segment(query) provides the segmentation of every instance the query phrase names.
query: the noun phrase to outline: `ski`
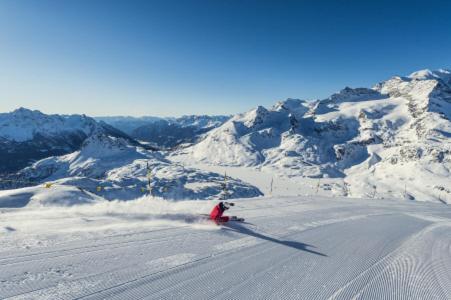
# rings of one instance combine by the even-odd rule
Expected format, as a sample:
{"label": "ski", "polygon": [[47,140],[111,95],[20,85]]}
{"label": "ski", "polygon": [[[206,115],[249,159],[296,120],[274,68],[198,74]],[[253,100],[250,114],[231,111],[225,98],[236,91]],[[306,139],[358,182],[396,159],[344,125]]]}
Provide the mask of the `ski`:
{"label": "ski", "polygon": [[245,220],[244,218],[240,218],[236,216],[231,216],[229,221],[242,222],[246,221]]}
{"label": "ski", "polygon": [[[245,220],[246,219],[242,218],[235,216],[230,216],[229,222],[245,222]],[[207,214],[206,214],[200,214],[200,216],[204,217],[212,221],[215,221],[209,217],[211,216]]]}

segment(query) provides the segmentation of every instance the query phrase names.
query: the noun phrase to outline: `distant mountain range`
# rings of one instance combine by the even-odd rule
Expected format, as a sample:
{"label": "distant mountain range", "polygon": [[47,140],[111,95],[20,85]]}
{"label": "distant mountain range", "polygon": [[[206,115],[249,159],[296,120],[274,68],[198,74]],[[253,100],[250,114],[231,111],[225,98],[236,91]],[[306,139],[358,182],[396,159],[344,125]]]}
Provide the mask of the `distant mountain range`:
{"label": "distant mountain range", "polygon": [[103,133],[115,137],[120,137],[128,140],[131,144],[140,145],[137,141],[121,131],[103,122],[98,122],[91,118],[84,115],[47,115],[35,110],[34,111],[24,108],[20,108],[10,113],[0,113],[0,174],[14,172],[30,164],[34,161],[50,156],[67,154],[79,149],[84,141],[90,136],[96,133]]}
{"label": "distant mountain range", "polygon": [[34,161],[51,156],[67,154],[80,149],[84,141],[95,133],[104,133],[110,136],[124,138],[134,145],[152,149],[165,149],[174,147],[182,143],[192,143],[203,134],[225,122],[230,117],[224,116],[185,116],[178,118],[143,117],[139,118],[129,117],[106,117],[92,118],[85,115],[48,115],[36,110],[30,110],[23,107],[9,113],[0,113],[0,174],[15,172],[29,165]]}
{"label": "distant mountain range", "polygon": [[189,115],[176,118],[142,117],[123,117],[119,116],[113,117],[96,117],[97,120],[105,122],[119,129],[128,134],[132,137],[138,140],[149,143],[155,147],[162,149],[170,149],[186,143],[195,143],[204,134],[214,128],[218,127],[228,120],[230,116]]}
{"label": "distant mountain range", "polygon": [[[258,189],[238,179],[227,177],[227,186],[224,188],[224,175],[180,166],[167,160],[148,143],[142,143],[118,129],[104,122],[82,115],[47,115],[37,111],[21,108],[9,113],[0,114],[0,163],[2,176],[0,176],[0,189],[9,189],[34,185],[51,181],[55,184],[73,186],[77,187],[110,200],[119,199],[134,199],[151,191],[152,195],[173,199],[216,199],[226,192],[229,198],[252,197],[262,195]],[[171,126],[176,123],[173,134],[193,140],[196,133],[209,131],[209,126],[215,126],[222,117],[188,116],[170,121]],[[136,120],[128,118],[118,118],[122,121],[131,120],[130,128],[136,125]],[[162,119],[152,123],[158,124],[170,122]],[[163,149],[160,144],[152,139],[152,143]],[[179,143],[172,139],[173,146]],[[196,127],[195,131],[184,131]],[[144,118],[146,123],[151,119]]]}

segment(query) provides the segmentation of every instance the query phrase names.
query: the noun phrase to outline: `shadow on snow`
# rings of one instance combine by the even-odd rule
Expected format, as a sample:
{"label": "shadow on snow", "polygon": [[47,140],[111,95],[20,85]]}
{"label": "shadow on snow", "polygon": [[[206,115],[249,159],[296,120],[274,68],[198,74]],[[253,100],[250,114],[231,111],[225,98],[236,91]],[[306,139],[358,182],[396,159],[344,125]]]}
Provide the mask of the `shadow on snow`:
{"label": "shadow on snow", "polygon": [[228,230],[236,232],[265,240],[289,247],[299,250],[322,256],[327,257],[327,255],[310,249],[308,248],[315,248],[315,246],[295,241],[281,240],[265,235],[256,232],[244,226],[239,223],[233,222],[234,223],[229,222],[222,225]]}

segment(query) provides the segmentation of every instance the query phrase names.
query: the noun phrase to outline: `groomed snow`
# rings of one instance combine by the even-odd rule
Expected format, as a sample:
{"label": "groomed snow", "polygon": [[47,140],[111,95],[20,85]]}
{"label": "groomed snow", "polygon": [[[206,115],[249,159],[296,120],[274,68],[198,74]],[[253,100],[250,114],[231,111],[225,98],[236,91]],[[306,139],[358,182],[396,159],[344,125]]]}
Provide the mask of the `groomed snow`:
{"label": "groomed snow", "polygon": [[0,214],[0,298],[17,299],[274,299],[451,299],[451,211],[444,204],[424,203],[408,201],[310,197],[271,197],[235,201],[236,205],[230,213],[245,217],[247,223],[231,223],[226,226],[217,226],[203,217],[216,202],[212,201],[195,201],[173,202],[150,198],[124,202],[105,202],[65,208],[57,207],[13,209],[3,209]]}

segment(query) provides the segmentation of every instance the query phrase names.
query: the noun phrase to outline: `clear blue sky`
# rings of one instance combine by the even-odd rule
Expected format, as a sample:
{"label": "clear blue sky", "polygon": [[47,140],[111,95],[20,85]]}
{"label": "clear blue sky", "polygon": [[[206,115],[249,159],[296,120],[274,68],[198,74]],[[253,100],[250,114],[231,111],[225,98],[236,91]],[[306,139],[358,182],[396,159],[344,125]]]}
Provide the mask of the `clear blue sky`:
{"label": "clear blue sky", "polygon": [[345,86],[370,86],[393,75],[405,75],[419,69],[451,68],[451,1],[247,1],[219,0],[191,1],[187,0],[171,1],[26,0],[0,0],[0,112],[9,111],[21,105],[49,113],[85,113],[89,115],[140,115],[225,114],[245,111],[257,105],[269,106],[278,100],[290,97],[303,99],[324,98]]}

